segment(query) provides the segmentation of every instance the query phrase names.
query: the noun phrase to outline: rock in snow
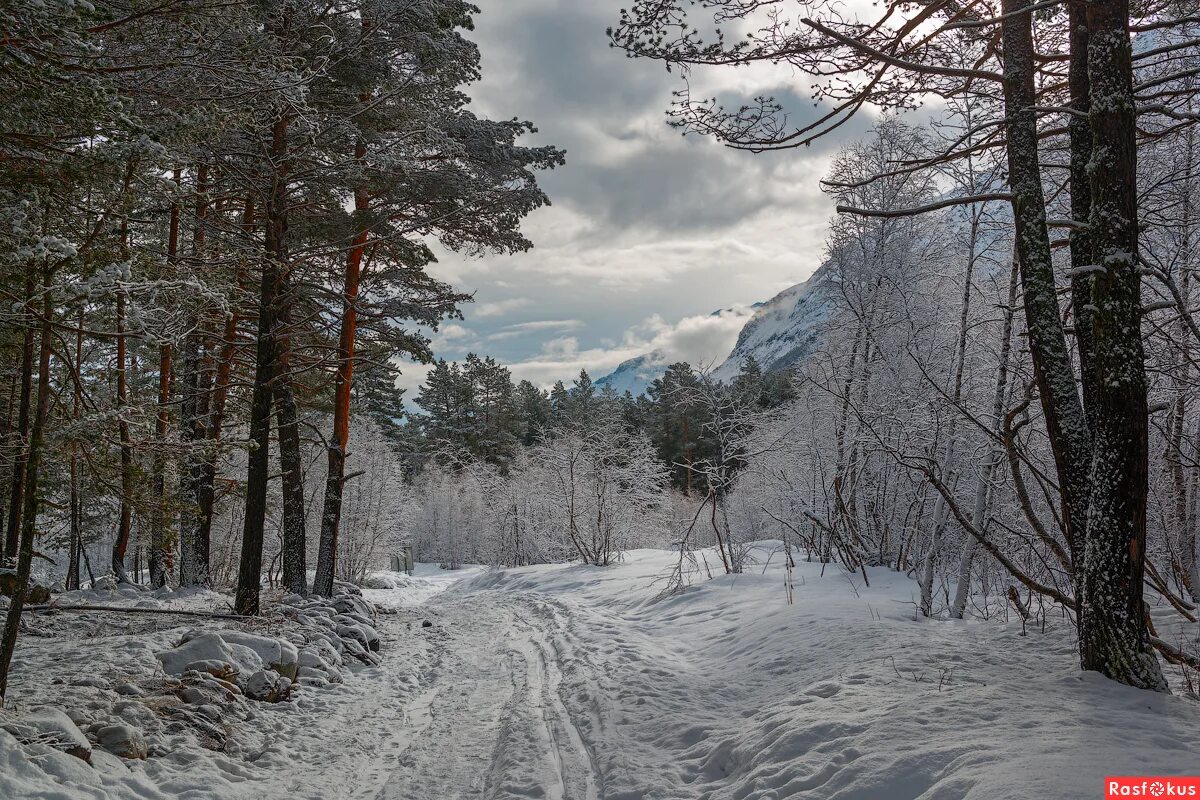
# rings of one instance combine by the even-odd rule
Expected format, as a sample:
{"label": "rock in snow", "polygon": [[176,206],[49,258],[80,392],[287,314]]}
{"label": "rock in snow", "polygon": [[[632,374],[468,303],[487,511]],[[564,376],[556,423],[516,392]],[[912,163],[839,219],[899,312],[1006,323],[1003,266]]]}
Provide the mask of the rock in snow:
{"label": "rock in snow", "polygon": [[134,759],[141,760],[147,758],[148,750],[141,732],[134,727],[124,724],[114,724],[100,727],[96,730],[95,734],[98,745],[114,755],[127,759]]}
{"label": "rock in snow", "polygon": [[288,640],[258,635],[244,631],[224,629],[216,632],[222,639],[232,645],[237,645],[250,649],[257,655],[261,662],[277,672],[283,672],[290,669],[298,662],[298,648]]}
{"label": "rock in snow", "polygon": [[42,744],[84,760],[90,760],[93,745],[64,711],[52,708],[43,708],[15,719],[5,719],[0,716],[0,728],[6,731],[18,740],[27,744]]}
{"label": "rock in snow", "polygon": [[[196,627],[159,633],[158,617],[134,617],[126,631],[146,622],[142,631],[126,637],[105,637],[113,644],[86,657],[77,643],[98,620],[81,615],[56,619],[75,637],[38,639],[64,648],[63,669],[52,669],[44,681],[67,712],[51,707],[0,713],[0,798],[159,798],[177,795],[155,791],[132,763],[154,770],[170,770],[173,758],[189,761],[206,750],[248,762],[264,751],[263,734],[248,734],[243,727],[259,713],[252,709],[260,702],[273,704],[285,713],[298,711],[294,693],[299,686],[323,687],[342,682],[346,653],[367,664],[377,664],[380,645],[373,608],[355,587],[339,584],[334,598],[290,597],[254,626],[269,626],[272,633],[229,627]],[[220,608],[226,599],[213,593],[152,592],[121,586],[72,591],[72,602],[102,602],[167,610]],[[189,794],[202,798],[228,796],[216,790]],[[111,617],[99,616],[101,630],[105,631]]]}
{"label": "rock in snow", "polygon": [[263,666],[262,661],[253,650],[237,644],[238,652],[216,632],[208,632],[185,638],[177,647],[156,654],[166,674],[179,675],[190,670],[210,673],[215,675],[236,674],[256,671]]}

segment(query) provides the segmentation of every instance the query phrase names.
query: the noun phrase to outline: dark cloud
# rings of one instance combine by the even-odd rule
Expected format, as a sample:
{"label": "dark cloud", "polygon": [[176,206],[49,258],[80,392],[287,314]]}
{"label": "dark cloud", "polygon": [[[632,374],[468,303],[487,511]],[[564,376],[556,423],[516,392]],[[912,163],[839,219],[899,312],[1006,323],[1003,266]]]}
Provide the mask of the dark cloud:
{"label": "dark cloud", "polygon": [[[489,353],[514,366],[516,373],[547,378],[561,366],[567,378],[583,365],[614,365],[648,342],[671,341],[675,329],[683,336],[715,309],[759,301],[804,278],[817,266],[832,205],[817,186],[836,140],[810,149],[758,155],[730,150],[705,137],[685,136],[667,126],[665,113],[680,83],[657,63],[630,59],[608,45],[605,28],[616,23],[623,0],[476,0],[483,7],[472,36],[482,51],[484,79],[470,90],[478,112],[491,117],[529,119],[539,127],[535,142],[554,144],[567,150],[567,165],[540,178],[555,207],[535,212],[524,226],[536,246],[528,253],[468,262],[450,253],[441,256],[440,274],[477,296],[477,305],[464,308],[466,320],[437,340],[439,355],[457,359],[469,351]],[[736,103],[741,95],[774,94],[791,111],[793,124],[812,119],[817,112],[805,97],[810,79],[788,72],[725,71],[693,75],[693,87]],[[839,140],[856,137],[868,123],[864,120],[840,129]],[[569,328],[546,326],[545,321],[572,321]]]}
{"label": "dark cloud", "polygon": [[[481,107],[492,115],[527,117],[540,127],[542,140],[567,149],[568,167],[546,176],[543,182],[555,203],[567,204],[596,223],[623,229],[634,227],[660,231],[712,230],[730,226],[763,209],[772,201],[766,187],[797,153],[793,152],[756,155],[727,149],[710,139],[694,135],[686,137],[667,126],[665,112],[680,81],[657,63],[629,58],[609,45],[605,30],[617,21],[623,0],[505,0],[484,4],[476,35],[484,55],[485,81],[475,94]],[[813,120],[820,112],[797,94],[807,87],[807,78],[799,75],[795,87],[766,87],[787,109],[794,125]],[[724,91],[721,96],[735,106],[741,99]]]}

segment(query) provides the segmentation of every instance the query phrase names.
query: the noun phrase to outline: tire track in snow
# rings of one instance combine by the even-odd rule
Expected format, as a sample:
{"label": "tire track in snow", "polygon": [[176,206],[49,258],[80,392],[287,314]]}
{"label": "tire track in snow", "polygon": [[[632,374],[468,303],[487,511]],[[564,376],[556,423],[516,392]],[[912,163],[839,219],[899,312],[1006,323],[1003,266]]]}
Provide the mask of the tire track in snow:
{"label": "tire track in snow", "polygon": [[[404,709],[406,714],[425,714],[421,724],[409,731],[399,753],[391,757],[397,764],[376,800],[514,800],[518,798],[544,798],[548,800],[600,800],[603,786],[592,755],[561,697],[563,679],[556,642],[563,629],[558,615],[548,615],[537,600],[521,595],[471,595],[433,601],[424,608],[434,620],[438,635],[432,638],[435,665],[421,679],[426,691]],[[424,699],[428,712],[415,709]]]}
{"label": "tire track in snow", "polygon": [[601,797],[599,776],[591,750],[587,747],[564,702],[561,693],[563,678],[557,651],[548,641],[545,632],[533,628],[530,643],[532,652],[527,658],[527,667],[530,677],[531,700],[538,705],[555,768],[560,775],[559,786],[562,794],[550,796],[556,800],[595,800]]}

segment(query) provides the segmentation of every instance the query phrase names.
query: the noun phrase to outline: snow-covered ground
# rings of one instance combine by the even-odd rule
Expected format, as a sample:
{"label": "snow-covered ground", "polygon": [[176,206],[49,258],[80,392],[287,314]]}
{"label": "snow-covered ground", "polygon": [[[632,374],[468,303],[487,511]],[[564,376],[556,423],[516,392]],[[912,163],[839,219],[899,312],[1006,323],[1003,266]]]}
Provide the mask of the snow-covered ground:
{"label": "snow-covered ground", "polygon": [[456,570],[445,570],[435,564],[417,563],[411,576],[405,572],[380,571],[371,573],[365,582],[364,597],[382,608],[407,608],[423,603],[457,583],[476,577],[485,571],[486,567],[475,565],[466,565]]}
{"label": "snow-covered ground", "polygon": [[[102,756],[93,776],[55,754],[26,758],[0,735],[0,797],[453,800],[457,798],[561,798],[565,800],[855,798],[866,800],[930,800],[1103,797],[1102,778],[1114,774],[1183,774],[1200,772],[1200,707],[1192,699],[1135,691],[1078,671],[1066,629],[1022,633],[1019,623],[914,620],[914,583],[884,570],[869,572],[870,585],[831,566],[800,562],[791,573],[793,603],[789,603],[783,554],[765,545],[750,573],[705,580],[672,597],[657,598],[675,555],[661,551],[634,551],[612,568],[553,565],[504,570],[422,568],[414,577],[380,572],[363,595],[380,607],[381,664],[349,668],[343,683],[303,690],[287,702],[245,704],[246,719],[227,719],[235,746],[220,753],[181,737],[160,736],[149,759],[130,762]],[[94,696],[108,703],[122,672],[150,669],[145,655],[178,639],[189,623],[99,618],[86,639],[26,638],[13,695],[33,704],[76,704]],[[95,675],[104,686],[71,686],[79,674]],[[139,697],[125,697],[136,717]]]}

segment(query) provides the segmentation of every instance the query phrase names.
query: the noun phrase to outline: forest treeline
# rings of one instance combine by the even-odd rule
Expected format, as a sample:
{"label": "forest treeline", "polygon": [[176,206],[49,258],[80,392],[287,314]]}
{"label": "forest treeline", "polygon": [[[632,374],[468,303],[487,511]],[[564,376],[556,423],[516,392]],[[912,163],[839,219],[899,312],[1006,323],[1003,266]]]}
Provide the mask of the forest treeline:
{"label": "forest treeline", "polygon": [[[0,97],[0,289],[5,299],[0,343],[4,412],[0,417],[3,537],[10,602],[0,659],[1,697],[34,559],[59,559],[67,588],[111,574],[122,583],[145,564],[150,585],[210,586],[213,579],[213,510],[238,504],[236,611],[257,614],[267,533],[278,530],[282,584],[292,591],[311,591],[332,592],[347,477],[353,473],[352,419],[383,425],[395,416],[397,357],[431,360],[428,334],[470,298],[429,274],[433,245],[468,254],[517,252],[531,246],[519,229],[525,215],[547,202],[534,174],[564,163],[560,149],[519,143],[534,128],[528,121],[483,119],[468,109],[467,86],[480,77],[479,51],[467,37],[477,7],[459,0],[228,3],[203,0],[64,2],[16,0],[0,11]],[[307,446],[321,442],[324,479],[315,508],[309,508]],[[87,555],[99,539],[112,545],[99,564]],[[232,448],[241,454],[235,470],[224,460]]]}
{"label": "forest treeline", "polygon": [[[515,384],[508,369],[491,359],[470,355],[461,364],[438,361],[414,400],[423,413],[412,415],[405,428],[412,462],[401,528],[421,558],[456,567],[464,563],[520,565],[577,559],[586,564],[609,565],[625,548],[670,545],[675,522],[672,515],[698,503],[723,507],[722,498],[745,463],[744,439],[755,420],[795,398],[795,377],[789,370],[764,374],[754,358],[747,359],[740,373],[726,385],[682,362],[671,365],[638,396],[595,386],[585,369],[569,387],[559,380],[550,390],[541,390],[525,379]],[[706,529],[707,539],[721,543],[720,556],[728,566],[734,564],[727,524]]]}

